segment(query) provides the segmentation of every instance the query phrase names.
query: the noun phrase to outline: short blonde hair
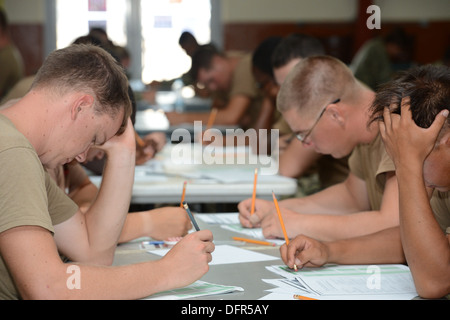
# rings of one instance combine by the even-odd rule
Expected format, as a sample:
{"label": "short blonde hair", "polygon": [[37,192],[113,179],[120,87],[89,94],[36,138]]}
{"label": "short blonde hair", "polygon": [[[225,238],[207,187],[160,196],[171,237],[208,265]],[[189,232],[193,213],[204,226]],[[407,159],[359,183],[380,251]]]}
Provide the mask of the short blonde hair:
{"label": "short blonde hair", "polygon": [[289,73],[280,89],[277,99],[277,107],[280,112],[284,112],[293,108],[302,113],[316,113],[316,110],[326,104],[337,99],[343,99],[355,85],[356,81],[350,69],[342,61],[330,56],[312,56],[301,60]]}

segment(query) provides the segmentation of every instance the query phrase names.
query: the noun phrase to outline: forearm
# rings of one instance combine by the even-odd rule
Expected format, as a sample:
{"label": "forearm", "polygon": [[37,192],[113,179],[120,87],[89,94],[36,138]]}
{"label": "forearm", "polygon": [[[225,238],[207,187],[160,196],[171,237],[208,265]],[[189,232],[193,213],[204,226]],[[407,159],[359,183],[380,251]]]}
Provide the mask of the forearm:
{"label": "forearm", "polygon": [[103,174],[102,182],[97,197],[95,201],[85,215],[86,220],[89,243],[92,252],[99,254],[103,253],[112,256],[128,212],[134,178],[134,170],[135,152],[123,150],[118,150],[116,154],[108,156]]}
{"label": "forearm", "polygon": [[41,280],[46,282],[39,285],[39,282],[33,281],[33,288],[21,289],[22,298],[27,299],[52,299],[71,300],[106,299],[110,300],[121,299],[139,299],[158,292],[174,288],[176,285],[170,282],[170,276],[160,272],[168,268],[162,266],[161,261],[150,261],[150,262],[114,267],[109,267],[94,265],[62,264],[46,277]]}
{"label": "forearm", "polygon": [[180,113],[172,112],[172,113],[167,116],[169,116],[169,120],[171,125],[177,125],[185,123],[193,124],[195,120],[196,121],[200,121],[205,125],[206,125],[209,117],[209,113],[203,112],[201,113],[189,112]]}
{"label": "forearm", "polygon": [[284,207],[299,213],[310,214],[314,214],[318,213],[323,214],[345,214],[353,212],[361,211],[365,209],[357,205],[347,191],[343,183],[335,185],[309,196],[300,198],[292,198],[280,201],[280,207]]}
{"label": "forearm", "polygon": [[120,237],[118,242],[121,243],[127,242],[137,238],[147,236],[149,235],[148,228],[148,224],[146,214],[148,217],[148,212],[135,212],[133,213],[129,213],[127,216],[121,232]]}
{"label": "forearm", "polygon": [[93,202],[94,201],[98,191],[97,187],[92,183],[89,180],[89,183],[69,193],[69,197],[80,207],[88,208]]}
{"label": "forearm", "polygon": [[294,236],[301,234],[323,241],[332,241],[342,239],[357,237],[377,232],[381,230],[393,227],[398,225],[398,218],[380,211],[365,211],[356,213],[337,215],[315,214],[299,214],[297,218],[287,223],[287,229],[289,236]]}
{"label": "forearm", "polygon": [[394,227],[377,232],[369,235],[330,242],[325,242],[326,247],[329,254],[327,263],[348,264],[378,264],[401,263],[405,263],[405,259],[402,248],[400,236],[400,232],[398,227]]}
{"label": "forearm", "polygon": [[411,269],[418,293],[422,296],[435,298],[444,296],[449,293],[450,275],[450,248],[448,240],[442,231],[433,214],[430,204],[429,199],[421,173],[421,167],[411,168],[400,168],[397,174],[399,181],[400,213],[400,227],[402,240],[406,258]]}
{"label": "forearm", "polygon": [[284,152],[280,154],[279,161],[279,171],[280,175],[291,177],[298,177],[304,174],[321,156],[312,149],[305,148],[300,141],[299,142],[296,138],[292,138],[295,139],[291,141]]}

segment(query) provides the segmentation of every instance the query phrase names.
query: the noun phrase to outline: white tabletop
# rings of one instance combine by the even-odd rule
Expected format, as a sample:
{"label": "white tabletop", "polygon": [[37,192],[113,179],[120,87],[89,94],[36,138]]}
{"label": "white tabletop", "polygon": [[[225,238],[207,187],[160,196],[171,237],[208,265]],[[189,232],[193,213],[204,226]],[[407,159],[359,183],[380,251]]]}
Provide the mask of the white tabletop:
{"label": "white tabletop", "polygon": [[[193,154],[183,155],[184,160],[174,159],[180,155],[180,149],[176,146],[168,145],[152,160],[141,166],[136,166],[134,183],[131,202],[135,204],[164,203],[180,202],[184,183],[187,180],[185,200],[192,203],[230,203],[237,202],[252,196],[255,168],[258,168],[258,172],[256,194],[258,198],[272,199],[272,191],[279,197],[295,195],[297,186],[296,180],[278,175],[273,173],[273,168],[265,167],[253,161],[239,162],[235,159],[245,156],[246,150],[242,148],[234,152],[235,158],[227,151],[225,163],[206,163]],[[93,183],[100,186],[101,176],[90,176]],[[181,148],[191,148],[185,146]]]}

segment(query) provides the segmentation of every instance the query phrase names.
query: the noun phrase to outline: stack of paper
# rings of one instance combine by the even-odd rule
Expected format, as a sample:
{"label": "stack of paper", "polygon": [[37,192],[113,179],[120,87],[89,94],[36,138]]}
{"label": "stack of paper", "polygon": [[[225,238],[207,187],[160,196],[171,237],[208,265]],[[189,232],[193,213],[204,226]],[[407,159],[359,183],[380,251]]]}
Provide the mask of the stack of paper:
{"label": "stack of paper", "polygon": [[294,295],[298,295],[323,300],[345,299],[362,300],[368,300],[383,299],[395,300],[412,299],[418,295],[416,291],[410,270],[407,266],[390,264],[392,265],[329,265],[319,268],[305,268],[296,272],[284,266],[277,265],[266,267],[269,270],[284,277],[280,279],[265,279],[264,281],[278,287],[270,290],[271,293],[262,299],[293,299]]}
{"label": "stack of paper", "polygon": [[176,300],[192,298],[213,295],[229,293],[237,291],[243,291],[243,288],[234,286],[230,286],[215,284],[210,283],[202,281],[197,281],[192,284],[188,286],[182,288],[161,292],[153,295],[146,298],[146,300]]}

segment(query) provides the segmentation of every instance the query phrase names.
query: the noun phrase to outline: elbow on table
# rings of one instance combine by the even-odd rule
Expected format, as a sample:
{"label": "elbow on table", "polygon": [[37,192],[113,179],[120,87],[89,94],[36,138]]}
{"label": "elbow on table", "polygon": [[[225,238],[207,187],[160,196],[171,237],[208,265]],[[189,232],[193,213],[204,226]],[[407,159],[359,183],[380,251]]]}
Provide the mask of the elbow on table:
{"label": "elbow on table", "polygon": [[415,280],[415,284],[417,292],[421,298],[430,299],[439,299],[444,297],[450,293],[450,283],[447,279],[443,281],[443,279],[431,279],[427,278],[429,279]]}

